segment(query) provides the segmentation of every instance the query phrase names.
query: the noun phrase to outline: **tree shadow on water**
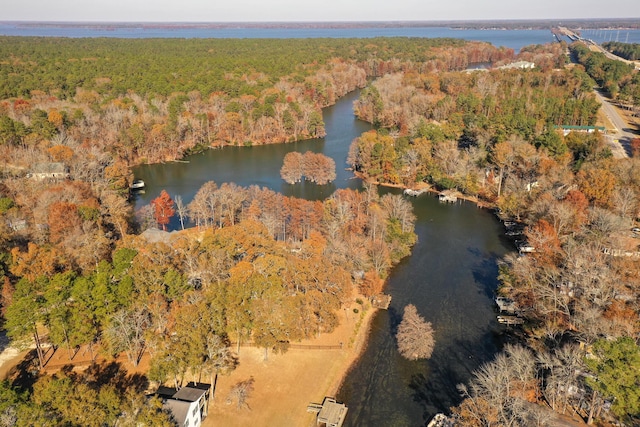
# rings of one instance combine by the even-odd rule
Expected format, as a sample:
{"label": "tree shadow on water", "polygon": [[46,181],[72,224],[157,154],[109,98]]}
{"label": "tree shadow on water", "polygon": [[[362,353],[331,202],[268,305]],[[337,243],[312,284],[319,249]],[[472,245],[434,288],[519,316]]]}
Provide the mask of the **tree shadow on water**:
{"label": "tree shadow on water", "polygon": [[497,350],[491,337],[485,336],[473,342],[463,341],[456,341],[444,348],[440,348],[429,361],[429,369],[426,375],[421,372],[412,375],[409,387],[412,391],[413,400],[421,406],[423,420],[426,422],[439,412],[449,413],[451,407],[458,405],[463,400],[457,388],[458,384],[467,384],[474,372],[484,363],[492,359]]}
{"label": "tree shadow on water", "polygon": [[498,259],[496,254],[492,254],[487,258],[483,259],[480,263],[472,268],[472,273],[474,281],[481,286],[481,290],[484,295],[490,299],[494,299],[496,289],[499,283],[497,279],[498,273],[498,266],[495,260]]}

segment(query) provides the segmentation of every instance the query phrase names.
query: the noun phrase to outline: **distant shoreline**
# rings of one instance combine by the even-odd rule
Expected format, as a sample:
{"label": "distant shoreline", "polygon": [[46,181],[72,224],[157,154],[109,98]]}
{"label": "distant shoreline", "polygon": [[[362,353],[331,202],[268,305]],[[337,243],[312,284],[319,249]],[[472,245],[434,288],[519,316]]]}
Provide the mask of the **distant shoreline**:
{"label": "distant shoreline", "polygon": [[217,29],[240,28],[255,28],[266,29],[270,28],[291,29],[340,29],[363,28],[387,28],[442,27],[464,30],[473,29],[499,30],[536,29],[547,29],[559,25],[578,28],[597,28],[620,29],[640,29],[640,18],[631,18],[574,19],[506,20],[474,20],[418,21],[340,21],[296,22],[292,21],[274,22],[158,22],[133,21],[129,22],[103,21],[0,21],[1,25],[13,25],[23,27],[62,28],[118,29],[136,28],[163,29]]}

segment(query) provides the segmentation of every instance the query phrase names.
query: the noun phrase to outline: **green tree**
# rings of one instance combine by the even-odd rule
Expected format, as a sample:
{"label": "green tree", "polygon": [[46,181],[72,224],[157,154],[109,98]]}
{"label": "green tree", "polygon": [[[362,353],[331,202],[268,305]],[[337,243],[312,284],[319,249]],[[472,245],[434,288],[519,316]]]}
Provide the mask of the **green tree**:
{"label": "green tree", "polygon": [[40,346],[40,338],[38,332],[38,326],[44,319],[44,309],[46,301],[43,295],[43,290],[46,286],[47,279],[39,278],[31,282],[26,279],[19,280],[16,286],[12,298],[12,302],[7,308],[5,315],[6,321],[4,325],[8,335],[14,342],[20,343],[31,336],[33,336],[40,365],[41,368],[44,363],[43,351]]}
{"label": "green tree", "polygon": [[614,341],[603,339],[596,341],[593,345],[593,357],[585,358],[585,362],[594,377],[587,377],[587,383],[606,398],[612,400],[612,411],[623,421],[635,420],[637,422],[640,415],[640,348],[631,337],[621,337]]}
{"label": "green tree", "polygon": [[553,158],[558,158],[567,152],[568,150],[567,146],[562,139],[562,138],[556,130],[549,128],[546,132],[539,136],[535,139],[535,143],[536,147],[543,147]]}
{"label": "green tree", "polygon": [[21,142],[23,138],[27,133],[27,128],[22,122],[14,121],[10,117],[6,116],[0,116],[0,144],[17,144]]}

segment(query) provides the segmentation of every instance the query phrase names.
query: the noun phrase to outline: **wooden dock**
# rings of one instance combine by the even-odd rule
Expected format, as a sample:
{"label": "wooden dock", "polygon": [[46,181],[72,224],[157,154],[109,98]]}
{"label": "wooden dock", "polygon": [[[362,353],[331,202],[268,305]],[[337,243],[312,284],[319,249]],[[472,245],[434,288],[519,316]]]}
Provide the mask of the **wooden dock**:
{"label": "wooden dock", "polygon": [[512,314],[516,312],[517,308],[517,307],[516,303],[512,300],[508,298],[500,297],[496,297],[495,301],[501,313],[502,312],[510,313]]}
{"label": "wooden dock", "polygon": [[520,325],[524,323],[524,319],[521,318],[516,316],[506,316],[499,315],[497,318],[498,322],[503,324],[510,325]]}
{"label": "wooden dock", "polygon": [[371,303],[374,308],[385,309],[385,311],[389,307],[391,300],[392,296],[385,294],[379,294],[372,297],[371,298]]}
{"label": "wooden dock", "polygon": [[439,192],[438,198],[440,202],[447,203],[455,203],[459,200],[458,199],[456,192],[452,190],[447,190],[440,193]]}
{"label": "wooden dock", "polygon": [[338,403],[334,397],[325,397],[322,404],[312,403],[308,405],[307,412],[313,412],[318,414],[316,420],[316,425],[319,426],[323,425],[327,427],[340,427],[343,425],[348,409],[343,403]]}

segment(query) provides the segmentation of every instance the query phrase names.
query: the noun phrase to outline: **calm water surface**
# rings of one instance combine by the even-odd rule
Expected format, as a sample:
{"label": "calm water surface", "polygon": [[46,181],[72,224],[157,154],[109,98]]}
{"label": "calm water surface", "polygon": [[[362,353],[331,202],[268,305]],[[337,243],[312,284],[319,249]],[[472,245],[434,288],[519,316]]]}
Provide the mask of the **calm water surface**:
{"label": "calm water surface", "polygon": [[[391,271],[386,290],[393,298],[389,311],[379,311],[373,319],[370,337],[365,351],[346,379],[337,397],[349,406],[346,426],[422,426],[433,414],[446,410],[459,401],[456,385],[467,380],[472,370],[491,358],[499,350],[498,335],[501,330],[493,313],[492,294],[496,287],[497,266],[495,261],[508,250],[508,243],[501,239],[502,231],[500,224],[491,214],[468,203],[449,205],[441,204],[431,195],[411,198],[417,218],[416,229],[419,239],[411,255]],[[202,184],[211,179],[217,183],[234,182],[242,186],[257,184],[288,194],[313,199],[322,199],[338,188],[359,188],[361,183],[343,168],[352,139],[369,129],[368,125],[355,119],[352,112],[352,104],[359,94],[355,91],[324,111],[327,138],[290,144],[248,147],[229,147],[186,158],[187,163],[174,163],[137,167],[134,172],[147,183],[147,192],[136,200],[137,207],[150,202],[164,187],[172,197],[179,193],[187,204]],[[436,345],[432,358],[428,361],[408,362],[397,353],[393,336],[405,305],[410,303],[416,305],[421,315],[434,324]],[[311,184],[287,185],[279,178],[279,171],[284,155],[292,150],[321,152],[334,158],[338,169],[338,178],[332,185],[319,187]],[[381,189],[382,193],[399,190]]]}
{"label": "calm water surface", "polygon": [[[501,238],[502,232],[501,226],[490,213],[468,203],[453,206],[441,204],[433,197],[421,196],[414,200],[414,209],[417,216],[416,230],[419,240],[410,256],[392,270],[386,290],[393,298],[389,311],[379,311],[373,320],[368,345],[358,364],[350,372],[339,391],[338,398],[348,404],[350,410],[345,426],[423,426],[436,412],[445,412],[460,401],[456,385],[467,381],[472,370],[492,358],[499,348],[499,334],[502,329],[495,320],[492,300],[497,284],[496,260],[507,252],[507,243]],[[432,357],[429,361],[407,361],[397,352],[394,335],[406,304],[414,304],[422,316],[433,324],[436,343]]]}
{"label": "calm water surface", "polygon": [[525,30],[475,29],[457,29],[442,27],[383,27],[361,28],[211,28],[166,27],[160,28],[147,26],[133,27],[104,27],[58,26],[52,25],[40,26],[32,24],[0,22],[0,35],[17,36],[67,37],[163,38],[358,38],[391,37],[451,38],[489,42],[494,45],[507,47],[518,51],[525,45],[549,43],[555,41],[550,31],[537,29]]}
{"label": "calm water surface", "polygon": [[[199,188],[206,182],[212,180],[219,185],[225,182],[232,182],[244,187],[255,185],[268,188],[286,195],[299,197],[311,200],[320,200],[329,196],[338,188],[360,188],[360,180],[354,178],[352,173],[346,170],[346,160],[349,147],[353,139],[372,127],[368,124],[356,119],[352,111],[353,102],[359,97],[359,91],[355,91],[342,98],[335,106],[324,109],[323,114],[327,134],[326,138],[309,140],[288,144],[275,144],[250,147],[227,147],[187,157],[184,161],[157,165],[144,165],[134,168],[135,177],[144,180],[146,184],[145,193],[137,196],[135,200],[136,209],[151,202],[164,189],[173,197],[180,194],[186,204],[190,202]],[[310,151],[322,153],[334,159],[336,166],[336,180],[331,184],[320,186],[305,182],[289,185],[279,177],[285,154],[293,151],[303,152]]]}

